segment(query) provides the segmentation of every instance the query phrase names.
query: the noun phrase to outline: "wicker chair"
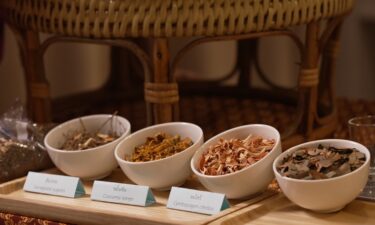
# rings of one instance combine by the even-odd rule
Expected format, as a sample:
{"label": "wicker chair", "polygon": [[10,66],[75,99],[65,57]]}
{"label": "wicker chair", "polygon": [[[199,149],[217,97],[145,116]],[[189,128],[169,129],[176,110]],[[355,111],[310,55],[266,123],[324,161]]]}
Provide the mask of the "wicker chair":
{"label": "wicker chair", "polygon": [[[49,0],[2,0],[0,4],[5,13],[5,18],[17,35],[25,65],[29,106],[32,110],[34,119],[41,121],[50,119],[50,100],[49,87],[44,75],[41,57],[51,44],[60,41],[106,44],[128,48],[142,63],[145,77],[144,92],[149,123],[158,123],[177,119],[179,95],[178,86],[173,74],[180,60],[192,47],[211,41],[237,40],[246,45],[243,40],[255,39],[270,36],[289,36],[299,49],[301,61],[300,71],[298,81],[296,104],[297,109],[294,122],[284,135],[289,144],[324,137],[331,133],[335,128],[337,117],[333,84],[335,68],[334,64],[337,52],[340,26],[344,18],[352,9],[355,0],[186,0],[182,1],[172,0]],[[182,49],[170,65],[167,39],[171,37],[194,37],[200,37],[193,41]],[[130,39],[140,37],[152,40],[152,48],[150,53],[146,52]],[[301,40],[290,28],[297,25],[306,26],[305,41]],[[57,35],[42,43],[38,42],[38,31]],[[263,75],[263,80],[276,90],[281,89]],[[327,109],[323,114],[319,113],[322,103]],[[242,72],[246,70],[246,60],[240,60],[245,62],[241,64]],[[241,77],[248,82],[245,75]]]}

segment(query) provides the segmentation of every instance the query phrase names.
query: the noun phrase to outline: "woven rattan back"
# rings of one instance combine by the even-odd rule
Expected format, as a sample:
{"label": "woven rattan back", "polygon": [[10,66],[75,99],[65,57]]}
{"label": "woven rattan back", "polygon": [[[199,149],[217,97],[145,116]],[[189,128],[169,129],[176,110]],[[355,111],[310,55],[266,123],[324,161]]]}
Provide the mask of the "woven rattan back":
{"label": "woven rattan back", "polygon": [[105,38],[136,37],[208,36],[218,35],[241,34],[286,28],[292,25],[303,24],[317,20],[331,17],[348,12],[352,7],[355,0],[37,0],[2,0],[0,4],[7,8],[7,16],[10,21],[18,25],[49,33],[57,33],[71,36]]}

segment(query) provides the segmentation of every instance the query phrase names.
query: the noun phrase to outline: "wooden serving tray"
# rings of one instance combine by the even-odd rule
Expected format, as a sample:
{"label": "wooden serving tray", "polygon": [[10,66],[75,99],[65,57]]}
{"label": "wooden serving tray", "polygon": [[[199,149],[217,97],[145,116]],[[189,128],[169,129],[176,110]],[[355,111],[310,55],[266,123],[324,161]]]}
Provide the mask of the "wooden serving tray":
{"label": "wooden serving tray", "polygon": [[[236,200],[230,200],[231,207],[215,215],[206,215],[170,209],[166,208],[169,191],[160,192],[152,190],[156,200],[156,204],[147,207],[143,207],[95,201],[90,201],[90,195],[93,181],[85,181],[84,184],[86,195],[79,198],[70,198],[26,192],[22,190],[26,178],[24,177],[6,183],[0,184],[0,211],[2,211],[24,215],[69,223],[82,224],[177,224],[207,224],[217,219],[272,196],[278,193],[274,190],[270,189],[259,195],[247,200],[242,201]],[[108,181],[126,183],[132,183],[123,173],[118,167],[112,174],[104,180]],[[192,177],[182,187],[200,190],[205,190],[197,180]],[[62,174],[56,168],[45,172],[56,174]]]}
{"label": "wooden serving tray", "polygon": [[342,210],[335,213],[318,213],[303,209],[291,202],[281,193],[264,200],[266,201],[261,201],[213,221],[210,225],[225,225],[229,224],[234,225],[245,225],[249,224],[254,225],[285,225],[283,224],[292,225],[352,225],[356,224],[361,225],[375,225],[375,203],[359,200],[353,201]]}

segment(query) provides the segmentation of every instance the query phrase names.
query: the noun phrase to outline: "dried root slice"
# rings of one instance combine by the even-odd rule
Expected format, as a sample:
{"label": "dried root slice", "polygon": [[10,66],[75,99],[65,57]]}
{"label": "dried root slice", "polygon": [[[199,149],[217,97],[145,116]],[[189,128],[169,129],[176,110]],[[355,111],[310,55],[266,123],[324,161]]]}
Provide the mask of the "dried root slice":
{"label": "dried root slice", "polygon": [[66,140],[61,147],[62,150],[68,150],[72,151],[77,150],[84,150],[100,146],[111,142],[118,138],[118,135],[114,134],[92,133],[76,130],[78,131],[75,131],[70,134],[66,134]]}
{"label": "dried root slice", "polygon": [[365,163],[365,155],[356,149],[348,148],[339,149],[331,146],[327,147],[320,145],[316,148],[303,148],[299,149],[292,154],[285,158],[277,168],[281,175],[293,178],[309,180],[326,179],[343,175],[352,172]]}
{"label": "dried root slice", "polygon": [[200,172],[206,175],[221,175],[233,173],[237,171],[241,170],[255,163],[264,157],[274,148],[275,140],[264,139],[261,137],[255,136],[250,134],[248,137],[243,140],[237,139],[232,139],[228,140],[220,139],[218,143],[209,147],[202,156],[200,160],[199,169]]}

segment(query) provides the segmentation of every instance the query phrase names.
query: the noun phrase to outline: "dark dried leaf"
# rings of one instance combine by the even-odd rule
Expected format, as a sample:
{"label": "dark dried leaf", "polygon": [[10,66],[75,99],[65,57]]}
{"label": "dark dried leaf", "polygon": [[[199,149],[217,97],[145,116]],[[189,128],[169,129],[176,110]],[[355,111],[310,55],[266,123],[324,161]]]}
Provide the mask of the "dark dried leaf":
{"label": "dark dried leaf", "polygon": [[282,163],[277,168],[280,173],[284,176],[299,179],[325,179],[339,176],[353,171],[365,163],[365,155],[361,152],[355,149],[349,148],[340,149],[332,146],[327,147],[320,145],[316,148],[303,148],[299,149],[292,154],[283,159]]}

